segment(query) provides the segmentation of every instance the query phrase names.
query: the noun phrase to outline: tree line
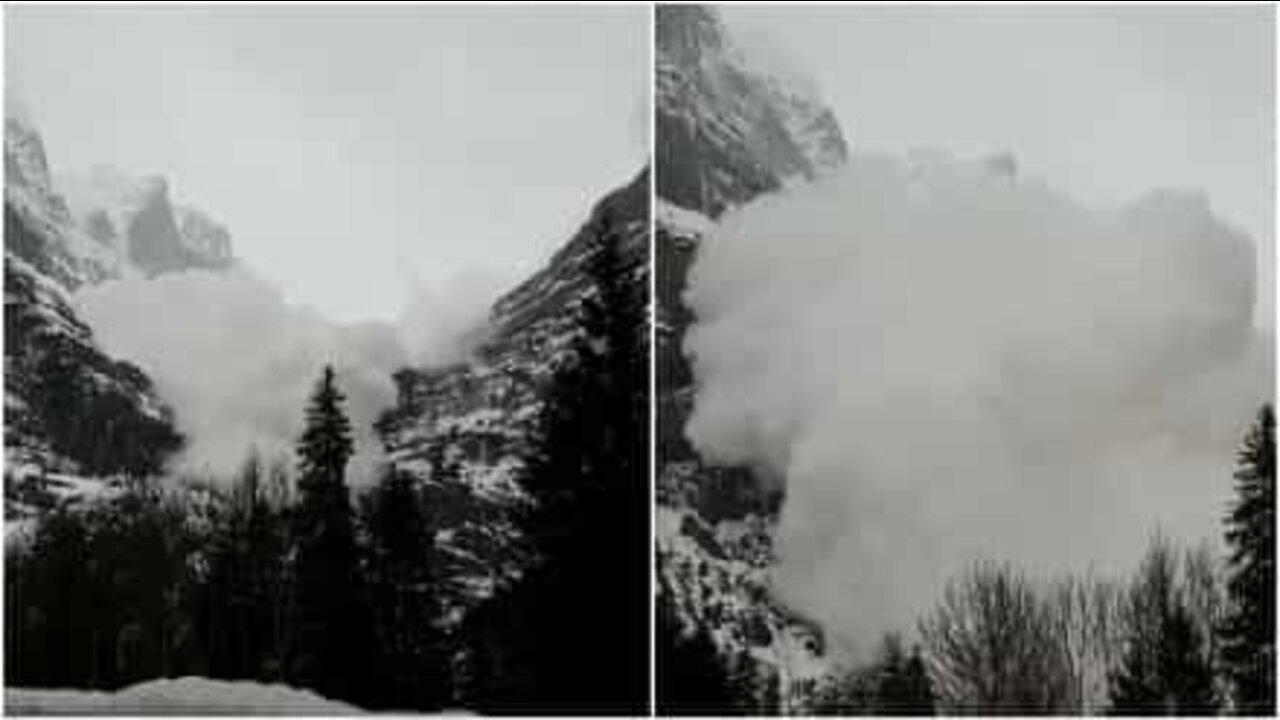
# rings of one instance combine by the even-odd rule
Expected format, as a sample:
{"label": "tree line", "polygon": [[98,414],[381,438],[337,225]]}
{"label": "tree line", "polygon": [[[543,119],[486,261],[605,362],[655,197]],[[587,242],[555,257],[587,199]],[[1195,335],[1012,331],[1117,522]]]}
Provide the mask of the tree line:
{"label": "tree line", "polygon": [[519,480],[528,498],[516,518],[536,557],[518,580],[498,588],[459,624],[446,623],[434,512],[423,485],[458,481],[460,451],[446,438],[431,446],[429,479],[387,466],[372,489],[353,498],[346,473],[354,446],[336,374],[326,367],[309,400],[294,466],[250,456],[232,483],[176,486],[138,478],[107,498],[54,507],[39,520],[29,538],[6,549],[6,684],[16,686],[114,689],[146,679],[187,674],[290,684],[370,709],[429,711],[462,705],[490,712],[644,713],[648,697],[648,398],[645,301],[636,293],[618,229],[605,216],[598,221],[596,250],[585,261],[589,290],[576,312],[577,338],[545,388],[538,430]]}
{"label": "tree line", "polygon": [[[326,696],[372,707],[430,709],[450,700],[439,683],[415,697],[398,684],[404,673],[422,670],[399,651],[401,635],[419,634],[430,605],[422,598],[420,617],[409,617],[400,601],[391,609],[379,606],[381,599],[433,593],[426,556],[428,529],[413,491],[402,493],[403,475],[389,470],[360,506],[353,506],[344,475],[353,447],[334,371],[326,367],[307,408],[307,428],[298,445],[296,469],[251,455],[228,487],[212,482],[176,484],[134,478],[106,497],[55,506],[40,518],[29,538],[9,544],[6,559],[6,682],[13,686],[114,689],[155,677],[190,675],[284,683],[313,689]],[[406,553],[421,559],[406,569]]]}
{"label": "tree line", "polygon": [[1105,713],[1120,715],[1211,714],[1274,715],[1275,705],[1275,518],[1275,420],[1269,404],[1262,408],[1238,451],[1234,497],[1224,518],[1227,555],[1219,558],[1207,544],[1185,549],[1157,532],[1130,578],[1111,580],[1090,575],[1070,575],[1039,584],[1013,566],[979,562],[949,584],[936,608],[918,624],[939,707],[948,711],[1023,714]]}
{"label": "tree line", "polygon": [[[1039,580],[1011,564],[978,560],[947,584],[937,603],[919,621],[911,648],[898,633],[887,634],[871,660],[827,680],[806,694],[804,711],[813,714],[927,715],[936,714],[1113,714],[1117,715],[1220,714],[1271,716],[1275,714],[1275,421],[1271,405],[1263,406],[1238,451],[1234,493],[1224,520],[1227,555],[1219,558],[1207,543],[1187,548],[1156,532],[1136,568],[1128,577],[1109,578],[1086,572]],[[706,628],[683,628],[666,592],[658,592],[658,708],[670,714],[772,714],[779,709],[751,691],[738,659],[725,657]],[[759,677],[762,667],[753,663],[745,673]]]}

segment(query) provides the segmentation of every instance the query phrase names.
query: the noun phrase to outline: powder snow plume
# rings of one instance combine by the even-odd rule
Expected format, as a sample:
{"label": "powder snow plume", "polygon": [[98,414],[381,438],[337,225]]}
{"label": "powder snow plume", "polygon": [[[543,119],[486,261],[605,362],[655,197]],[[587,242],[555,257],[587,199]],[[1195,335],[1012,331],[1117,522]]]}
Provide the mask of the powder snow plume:
{"label": "powder snow plume", "polygon": [[1084,208],[1039,179],[1018,179],[1010,161],[959,161],[937,152],[907,156],[863,155],[829,178],[769,195],[725,216],[701,245],[685,299],[699,319],[685,340],[697,379],[696,407],[686,432],[712,461],[754,465],[763,477],[784,478],[787,493],[776,533],[775,587],[783,600],[823,622],[837,637],[865,648],[886,630],[913,631],[916,618],[936,601],[946,579],[979,557],[1015,561],[1034,573],[1071,569],[1120,569],[1134,561],[1154,527],[1192,540],[1220,537],[1220,518],[1230,497],[1233,449],[1261,403],[1273,395],[1271,344],[1254,326],[1254,245],[1214,215],[1202,193],[1159,190],[1115,210]]}
{"label": "powder snow plume", "polygon": [[108,352],[136,363],[154,380],[162,397],[174,408],[178,427],[188,437],[188,446],[176,462],[176,470],[228,477],[238,468],[253,447],[268,458],[292,458],[293,446],[302,431],[305,407],[324,364],[333,363],[346,401],[356,447],[352,468],[353,482],[368,482],[382,451],[370,424],[395,398],[390,374],[404,364],[405,354],[396,330],[388,324],[337,325],[306,308],[287,303],[277,290],[243,268],[219,272],[192,271],[162,275],[156,278],[111,281],[77,291],[74,301]]}

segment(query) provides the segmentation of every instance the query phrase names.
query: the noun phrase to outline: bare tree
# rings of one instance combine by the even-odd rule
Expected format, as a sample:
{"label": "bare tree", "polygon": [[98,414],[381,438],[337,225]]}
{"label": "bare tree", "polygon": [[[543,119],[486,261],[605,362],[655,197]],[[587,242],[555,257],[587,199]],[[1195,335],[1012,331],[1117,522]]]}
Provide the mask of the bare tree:
{"label": "bare tree", "polygon": [[1070,707],[1072,696],[1070,662],[1061,642],[1060,624],[1050,603],[1038,597],[1029,579],[1009,566],[980,561],[947,587],[941,602],[920,625],[936,693],[944,708],[956,712],[1007,713],[1035,713],[1058,712]]}
{"label": "bare tree", "polygon": [[1048,594],[1048,616],[1054,644],[1062,658],[1061,666],[1067,691],[1064,707],[1072,712],[1092,714],[1106,708],[1109,674],[1120,661],[1121,626],[1119,615],[1119,588],[1116,583],[1099,577],[1090,572],[1083,575],[1067,575],[1050,584]]}
{"label": "bare tree", "polygon": [[1205,662],[1212,667],[1218,667],[1219,650],[1215,631],[1221,624],[1225,616],[1224,586],[1222,580],[1223,566],[1207,541],[1187,550],[1184,559],[1184,572],[1183,583],[1185,587],[1186,601],[1197,630],[1205,639]]}
{"label": "bare tree", "polygon": [[1225,610],[1220,562],[1206,543],[1184,551],[1157,533],[1132,578],[1108,578],[1091,572],[1065,575],[1040,585],[1010,566],[985,562],[976,564],[948,585],[941,601],[919,626],[939,704],[950,712],[1098,714],[1116,709],[1118,696],[1130,707],[1150,695],[1181,709],[1213,708],[1225,696],[1220,681],[1209,691],[1204,686],[1219,658],[1212,629],[1221,623]]}
{"label": "bare tree", "polygon": [[[1212,608],[1212,577],[1205,586],[1204,566],[1211,568],[1211,562],[1200,560],[1183,565],[1172,543],[1158,533],[1153,537],[1124,598],[1124,656],[1119,670],[1112,675],[1110,686],[1111,711],[1118,714],[1209,714],[1217,708],[1217,701],[1211,664],[1204,630],[1208,621],[1197,616],[1196,605]],[[1197,573],[1201,576],[1193,580],[1188,576]]]}

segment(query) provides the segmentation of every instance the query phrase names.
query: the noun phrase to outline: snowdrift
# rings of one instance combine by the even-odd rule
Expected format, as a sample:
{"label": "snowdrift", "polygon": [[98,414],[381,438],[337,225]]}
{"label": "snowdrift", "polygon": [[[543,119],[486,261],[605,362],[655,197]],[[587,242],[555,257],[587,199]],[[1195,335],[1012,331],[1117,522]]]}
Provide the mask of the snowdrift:
{"label": "snowdrift", "polygon": [[324,698],[310,691],[276,684],[269,685],[246,681],[226,681],[195,677],[150,680],[112,693],[75,689],[45,689],[5,688],[4,714],[13,715],[60,714],[73,715],[102,714],[136,715],[185,714],[208,714],[329,715],[351,715],[363,712],[356,707]]}

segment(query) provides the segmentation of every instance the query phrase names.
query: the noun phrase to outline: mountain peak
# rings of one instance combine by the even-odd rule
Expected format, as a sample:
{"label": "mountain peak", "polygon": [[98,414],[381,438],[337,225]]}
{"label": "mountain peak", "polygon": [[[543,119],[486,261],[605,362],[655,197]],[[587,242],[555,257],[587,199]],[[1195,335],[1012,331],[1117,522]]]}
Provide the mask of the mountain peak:
{"label": "mountain peak", "polygon": [[[677,205],[715,218],[727,208],[781,187],[795,178],[811,178],[845,162],[849,151],[834,113],[820,100],[817,84],[792,56],[777,49],[777,45],[757,38],[745,49],[737,43],[717,12],[698,6],[659,6],[657,10],[657,135],[663,139],[658,148],[657,194]],[[755,45],[770,45],[774,51],[754,53]]]}
{"label": "mountain peak", "polygon": [[26,236],[41,241],[19,248],[19,255],[70,291],[82,284],[132,274],[153,275],[196,268],[223,269],[234,263],[228,230],[202,212],[173,203],[168,179],[159,175],[134,176],[111,165],[96,164],[84,173],[51,175],[42,135],[27,115],[12,106],[6,109],[5,141],[6,207],[25,218],[28,224],[43,230]]}
{"label": "mountain peak", "polygon": [[219,269],[233,262],[230,235],[226,229],[203,212],[173,203],[169,179],[157,174],[134,176],[113,166],[97,164],[84,173],[59,176],[58,183],[66,192],[69,205],[78,224],[91,236],[110,245],[146,276],[194,268]]}

